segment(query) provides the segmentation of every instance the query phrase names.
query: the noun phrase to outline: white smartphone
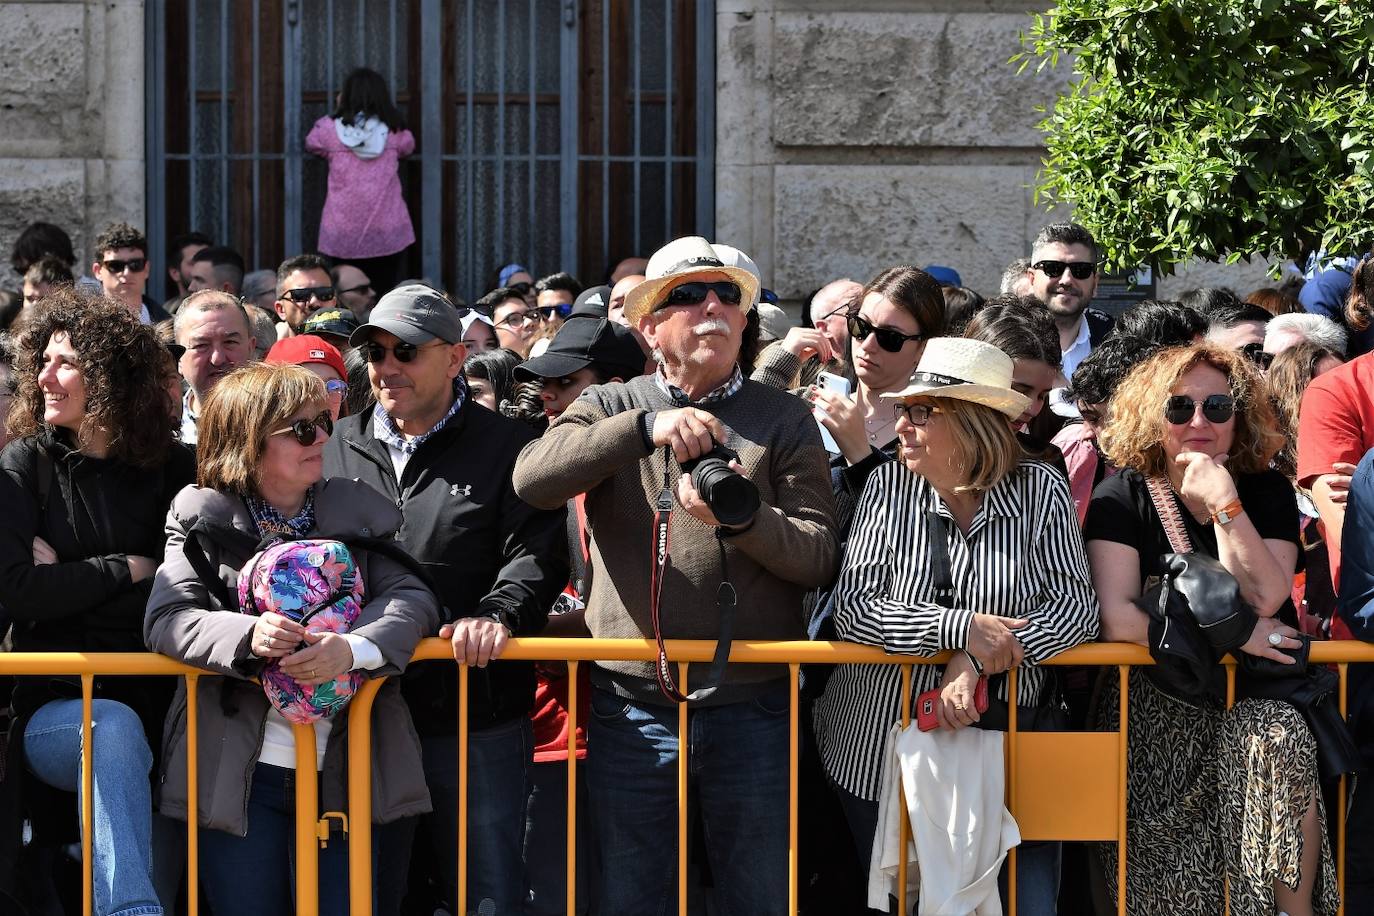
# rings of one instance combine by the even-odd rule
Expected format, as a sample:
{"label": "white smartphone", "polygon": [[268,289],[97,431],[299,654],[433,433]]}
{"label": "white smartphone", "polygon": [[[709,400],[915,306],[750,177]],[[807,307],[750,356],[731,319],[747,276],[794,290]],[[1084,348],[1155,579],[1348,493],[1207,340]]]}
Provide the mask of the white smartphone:
{"label": "white smartphone", "polygon": [[[851,385],[848,379],[828,372],[820,372],[817,377],[817,384],[829,391],[845,396],[850,395]],[[838,455],[841,450],[828,429],[817,420],[824,445],[830,454]]]}

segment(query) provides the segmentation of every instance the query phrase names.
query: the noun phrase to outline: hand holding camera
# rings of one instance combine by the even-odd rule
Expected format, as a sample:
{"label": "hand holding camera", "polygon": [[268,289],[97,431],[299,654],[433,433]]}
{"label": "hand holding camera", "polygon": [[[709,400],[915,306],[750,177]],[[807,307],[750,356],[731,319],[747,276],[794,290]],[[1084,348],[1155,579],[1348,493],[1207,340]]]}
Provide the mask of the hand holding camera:
{"label": "hand holding camera", "polygon": [[750,524],[760,504],[757,487],[743,475],[745,468],[739,463],[737,453],[717,444],[712,450],[697,460],[686,462],[677,483],[676,494],[678,502],[688,513],[708,525],[735,528],[744,527]]}
{"label": "hand holding camera", "polygon": [[655,415],[652,432],[652,442],[657,447],[671,447],[679,464],[683,464],[710,452],[716,442],[725,440],[725,427],[715,416],[706,411],[691,407],[661,411]]}

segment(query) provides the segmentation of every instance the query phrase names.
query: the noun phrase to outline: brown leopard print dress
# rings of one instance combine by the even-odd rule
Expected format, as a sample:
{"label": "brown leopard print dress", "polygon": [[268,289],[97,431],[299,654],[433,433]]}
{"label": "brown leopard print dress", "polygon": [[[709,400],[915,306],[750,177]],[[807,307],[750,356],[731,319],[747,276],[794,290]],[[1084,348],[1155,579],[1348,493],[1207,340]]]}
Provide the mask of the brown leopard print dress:
{"label": "brown leopard print dress", "polygon": [[[1230,912],[1235,916],[1273,916],[1276,908],[1272,887],[1277,879],[1294,888],[1299,883],[1302,850],[1301,819],[1315,797],[1321,824],[1322,856],[1312,907],[1317,916],[1335,916],[1339,903],[1334,864],[1327,840],[1325,813],[1316,780],[1316,746],[1303,718],[1290,704],[1268,700],[1241,700],[1230,710],[1194,707],[1158,691],[1140,669],[1132,669],[1129,681],[1127,832],[1127,913],[1133,916],[1215,916],[1224,912],[1225,876],[1230,875]],[[1099,729],[1116,731],[1119,720],[1119,679],[1106,677],[1095,709]],[[1112,901],[1116,903],[1117,845],[1100,844],[1099,855]]]}

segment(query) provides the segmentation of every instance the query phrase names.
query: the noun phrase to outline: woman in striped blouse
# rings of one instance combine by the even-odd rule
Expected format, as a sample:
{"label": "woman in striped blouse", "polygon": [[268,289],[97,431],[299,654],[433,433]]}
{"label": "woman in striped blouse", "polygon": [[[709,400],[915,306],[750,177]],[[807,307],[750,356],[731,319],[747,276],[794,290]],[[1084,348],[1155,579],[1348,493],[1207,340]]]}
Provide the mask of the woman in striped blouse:
{"label": "woman in striped blouse", "polygon": [[[917,666],[911,685],[911,697],[939,686],[938,714],[943,728],[960,729],[978,721],[972,698],[979,668],[992,675],[1024,663],[1017,699],[1024,707],[1045,700],[1045,674],[1036,664],[1098,635],[1099,615],[1075,513],[1064,478],[1047,464],[1025,458],[1010,425],[1027,408],[1028,398],[1011,389],[1013,361],[992,345],[970,339],[938,338],[930,341],[908,387],[894,394],[901,459],[875,469],[862,495],[836,590],[836,627],[840,639],[880,646],[892,653],[930,655],[945,649],[960,650],[946,666]],[[901,718],[900,671],[896,666],[839,666],[815,710],[815,728],[822,761],[846,810],[865,872],[876,826],[884,738],[891,724]],[[1058,881],[1058,845],[1045,844],[1043,854],[1018,856],[1019,913],[1053,913]],[[938,588],[935,557],[947,553],[952,595]],[[999,696],[1008,700],[1003,678]]]}

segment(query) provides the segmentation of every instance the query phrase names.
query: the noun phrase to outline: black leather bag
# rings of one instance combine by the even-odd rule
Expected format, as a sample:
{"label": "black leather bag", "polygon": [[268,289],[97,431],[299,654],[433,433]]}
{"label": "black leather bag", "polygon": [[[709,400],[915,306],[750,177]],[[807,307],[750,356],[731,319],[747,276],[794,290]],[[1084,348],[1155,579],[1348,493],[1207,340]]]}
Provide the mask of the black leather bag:
{"label": "black leather bag", "polygon": [[[1291,704],[1303,715],[1316,742],[1319,774],[1323,780],[1333,779],[1343,774],[1356,772],[1362,765],[1358,750],[1339,709],[1339,676],[1326,666],[1316,666],[1297,672],[1289,671],[1280,676],[1238,673],[1237,691],[1248,698],[1280,700]],[[1270,661],[1277,668],[1289,667]]]}

